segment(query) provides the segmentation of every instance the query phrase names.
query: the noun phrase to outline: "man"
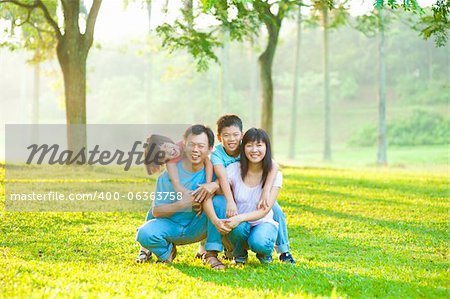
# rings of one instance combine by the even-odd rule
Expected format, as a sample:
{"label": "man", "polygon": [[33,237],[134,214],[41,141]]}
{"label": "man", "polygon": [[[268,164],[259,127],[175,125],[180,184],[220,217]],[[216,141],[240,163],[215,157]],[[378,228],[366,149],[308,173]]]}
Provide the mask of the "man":
{"label": "man", "polygon": [[[176,245],[180,245],[194,243],[206,238],[204,261],[208,263],[215,269],[225,269],[224,265],[217,257],[218,252],[223,251],[222,237],[219,232],[226,233],[230,231],[222,221],[217,221],[213,224],[207,216],[200,209],[201,203],[197,202],[191,194],[177,194],[172,186],[167,172],[163,172],[158,179],[156,185],[154,205],[152,209],[153,218],[138,229],[137,236],[137,241],[145,248],[156,255],[160,261],[170,263],[176,257]],[[209,183],[205,187],[206,178],[204,162],[214,145],[214,135],[210,128],[200,125],[194,125],[187,129],[183,137],[184,143],[184,157],[177,165],[180,183],[188,190],[196,190],[200,184],[203,190],[208,190],[211,195],[220,188],[216,182]],[[220,219],[224,219],[226,215],[226,202],[224,196],[215,196],[213,199],[214,209]]]}

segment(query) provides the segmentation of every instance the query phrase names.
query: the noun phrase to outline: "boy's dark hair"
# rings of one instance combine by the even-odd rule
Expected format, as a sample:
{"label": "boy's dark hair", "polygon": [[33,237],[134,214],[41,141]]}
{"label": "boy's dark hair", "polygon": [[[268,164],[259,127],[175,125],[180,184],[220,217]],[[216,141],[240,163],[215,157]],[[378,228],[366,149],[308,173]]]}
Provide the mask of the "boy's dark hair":
{"label": "boy's dark hair", "polygon": [[233,126],[235,126],[239,128],[242,133],[243,129],[242,121],[237,115],[231,114],[228,114],[221,116],[218,120],[216,124],[217,124],[217,134],[220,135],[223,128]]}
{"label": "boy's dark hair", "polygon": [[199,124],[193,125],[186,130],[183,136],[185,142],[187,139],[187,138],[190,134],[199,135],[203,133],[205,133],[207,135],[208,139],[208,144],[210,148],[214,146],[214,134],[212,130],[208,127],[204,125]]}
{"label": "boy's dark hair", "polygon": [[242,140],[242,144],[240,148],[240,156],[241,176],[243,181],[248,172],[249,167],[249,163],[248,159],[245,154],[245,145],[248,143],[258,141],[256,142],[261,142],[265,143],[266,147],[266,152],[265,156],[262,161],[263,167],[263,172],[261,180],[263,188],[268,175],[272,168],[272,159],[270,139],[267,133],[263,129],[251,128],[244,135]]}

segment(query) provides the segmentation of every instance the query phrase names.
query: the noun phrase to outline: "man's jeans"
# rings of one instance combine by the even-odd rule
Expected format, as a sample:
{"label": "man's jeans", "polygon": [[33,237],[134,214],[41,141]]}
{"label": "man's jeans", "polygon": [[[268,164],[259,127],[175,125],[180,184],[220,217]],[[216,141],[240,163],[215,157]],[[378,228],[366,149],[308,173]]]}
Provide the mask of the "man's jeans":
{"label": "man's jeans", "polygon": [[257,254],[257,258],[263,263],[267,263],[272,260],[272,256],[271,256],[277,235],[278,229],[273,223],[261,223],[255,226],[251,227],[248,222],[242,222],[229,233],[228,237],[233,246],[233,252],[236,262],[245,262],[248,256],[247,249],[250,249]]}
{"label": "man's jeans", "polygon": [[[159,259],[163,261],[167,260],[174,245],[181,245],[194,243],[206,238],[205,250],[210,251],[223,251],[222,237],[205,213],[193,218],[187,225],[182,225],[171,220],[170,217],[164,218],[154,218],[150,210],[147,216],[147,222],[138,229],[136,240],[145,248],[154,253]],[[216,214],[219,219],[226,219],[226,201],[224,196],[218,195],[213,197],[213,203]]]}

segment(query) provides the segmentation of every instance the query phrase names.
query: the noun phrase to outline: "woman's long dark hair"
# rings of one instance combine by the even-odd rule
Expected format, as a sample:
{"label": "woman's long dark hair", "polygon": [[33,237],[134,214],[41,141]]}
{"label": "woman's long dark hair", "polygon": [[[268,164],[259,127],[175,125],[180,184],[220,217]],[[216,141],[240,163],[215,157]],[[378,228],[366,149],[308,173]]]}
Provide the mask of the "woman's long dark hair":
{"label": "woman's long dark hair", "polygon": [[245,145],[248,143],[258,141],[256,142],[261,142],[265,143],[266,147],[266,153],[263,159],[262,164],[263,168],[263,172],[261,180],[263,188],[268,175],[272,168],[272,159],[270,139],[267,133],[263,129],[251,128],[247,130],[243,137],[242,142],[240,149],[240,154],[241,176],[243,180],[244,180],[248,172],[249,166],[249,161],[245,154]]}

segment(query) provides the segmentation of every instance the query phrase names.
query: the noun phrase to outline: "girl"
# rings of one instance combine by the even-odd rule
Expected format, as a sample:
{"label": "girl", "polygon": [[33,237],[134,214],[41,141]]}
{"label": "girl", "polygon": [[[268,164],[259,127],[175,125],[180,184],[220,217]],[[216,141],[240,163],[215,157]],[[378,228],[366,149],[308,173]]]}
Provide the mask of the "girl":
{"label": "girl", "polygon": [[273,218],[272,207],[277,197],[280,188],[282,184],[282,177],[281,172],[277,173],[276,178],[271,189],[267,206],[262,209],[258,209],[258,203],[267,177],[272,167],[272,160],[270,140],[268,134],[262,129],[251,128],[244,135],[240,152],[241,161],[227,166],[227,174],[228,180],[232,188],[238,211],[238,214],[223,221],[232,231],[228,234],[228,238],[233,246],[233,254],[235,258],[236,264],[245,264],[248,256],[247,249],[249,248],[256,253],[257,258],[263,263],[268,263],[272,261],[272,253],[277,236],[278,230],[278,224]]}

